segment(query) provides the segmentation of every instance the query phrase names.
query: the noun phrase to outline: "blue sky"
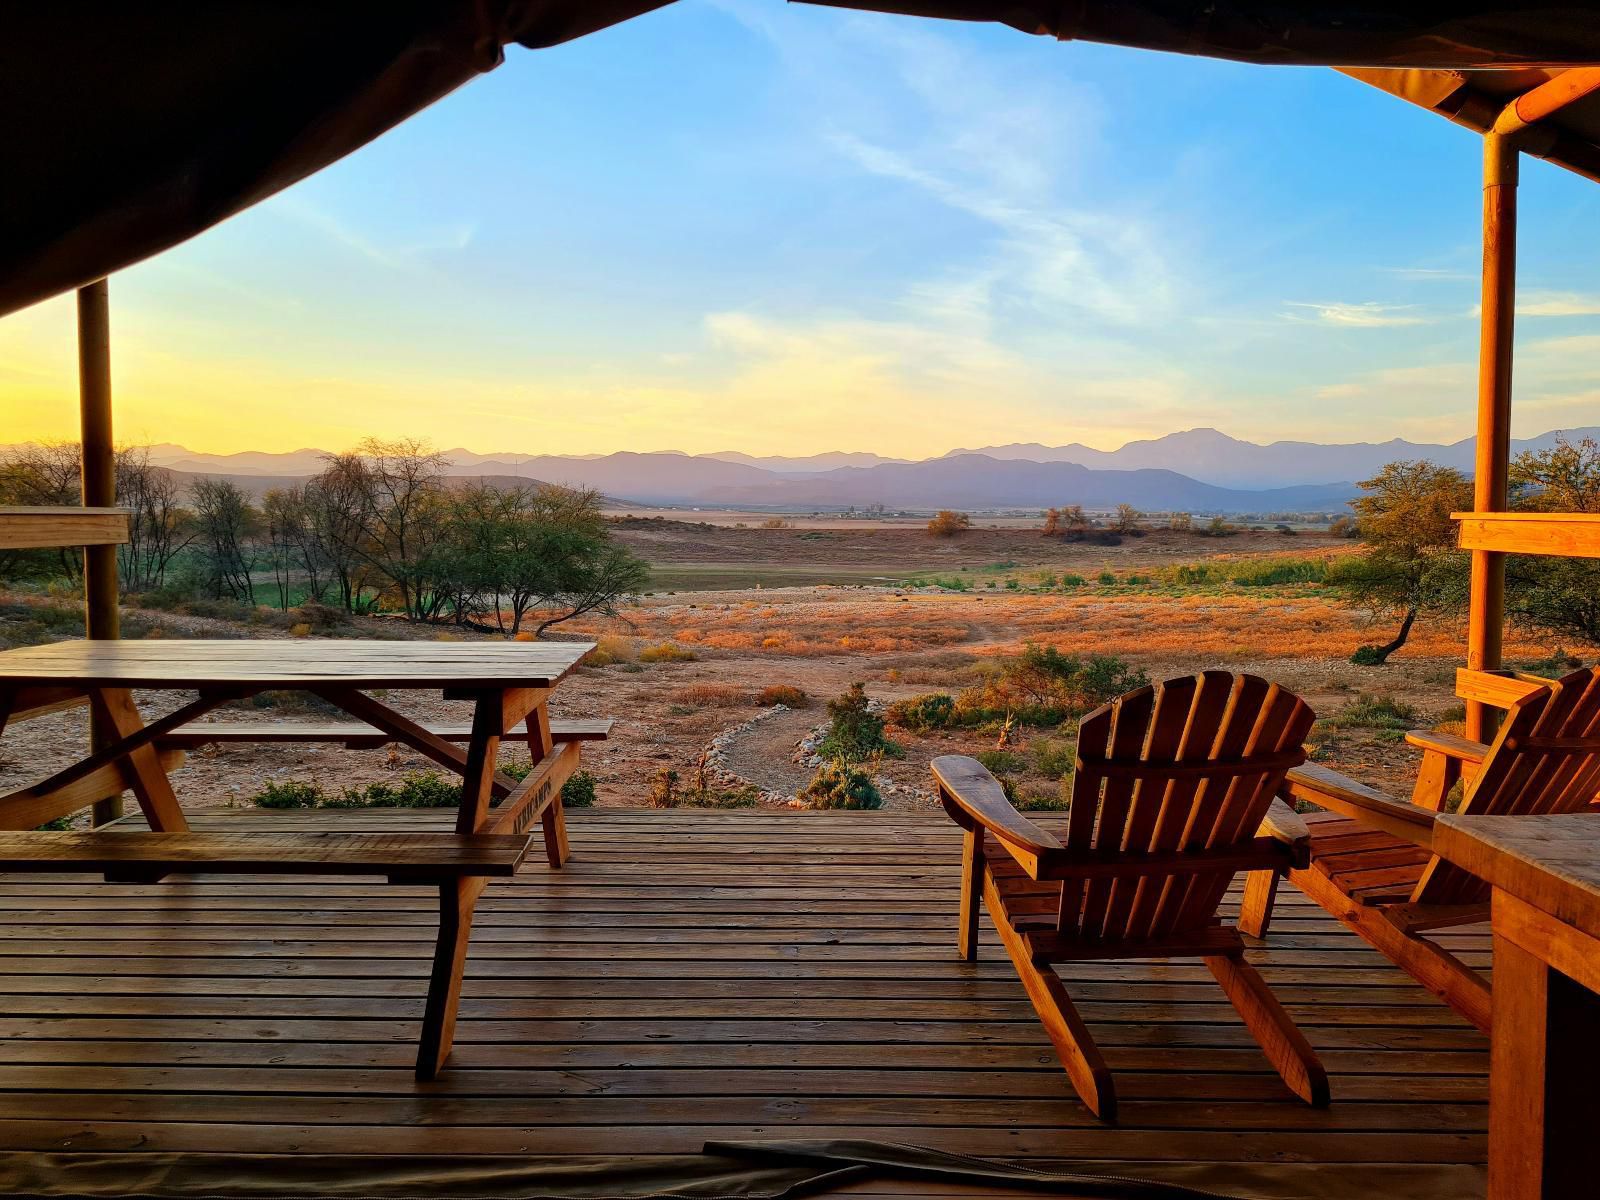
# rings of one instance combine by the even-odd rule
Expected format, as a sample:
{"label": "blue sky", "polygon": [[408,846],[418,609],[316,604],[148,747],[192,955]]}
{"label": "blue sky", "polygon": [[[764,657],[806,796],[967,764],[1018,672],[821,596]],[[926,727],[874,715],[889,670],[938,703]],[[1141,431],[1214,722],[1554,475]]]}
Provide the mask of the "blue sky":
{"label": "blue sky", "polygon": [[[1261,68],[1028,37],[1007,28],[881,17],[765,0],[686,0],[552,51],[511,51],[505,64],[334,167],[183,246],[112,280],[120,435],[210,450],[345,447],[367,434],[412,435],[479,450],[574,452],[667,449],[803,453],[840,448],[916,456],[1015,439],[1110,445],[1202,424],[1255,440],[1451,440],[1470,434],[1474,404],[1479,201],[1478,138],[1329,70]],[[1524,172],[1516,432],[1600,422],[1600,187],[1531,159]],[[0,322],[0,402],[24,436],[70,436],[74,417],[70,303],[56,300]]]}

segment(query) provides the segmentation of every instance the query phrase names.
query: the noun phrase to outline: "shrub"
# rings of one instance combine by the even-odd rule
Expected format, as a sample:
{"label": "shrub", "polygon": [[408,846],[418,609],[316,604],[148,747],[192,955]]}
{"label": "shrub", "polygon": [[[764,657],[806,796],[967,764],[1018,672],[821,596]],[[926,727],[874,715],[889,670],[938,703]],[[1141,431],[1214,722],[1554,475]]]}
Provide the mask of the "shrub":
{"label": "shrub", "polygon": [[560,793],[563,806],[573,808],[594,806],[597,796],[596,779],[589,771],[577,770],[562,785]]}
{"label": "shrub", "polygon": [[727,684],[711,683],[698,683],[682,687],[673,693],[672,699],[681,705],[694,708],[713,707],[736,707],[750,703],[751,696],[742,689]]}
{"label": "shrub", "polygon": [[763,521],[760,527],[763,529],[782,529],[791,527],[791,522],[781,517],[772,517]]}
{"label": "shrub", "polygon": [[594,648],[584,660],[584,665],[596,667],[608,666],[617,663],[630,662],[634,657],[634,647],[631,639],[612,635],[599,637]]}
{"label": "shrub", "polygon": [[1032,726],[1055,725],[1129,691],[1148,685],[1148,676],[1115,656],[1094,654],[1084,657],[1029,643],[1019,655],[1004,659],[990,668],[989,677],[978,686],[964,690],[957,699],[957,713],[962,723],[973,724],[1008,718]]}
{"label": "shrub", "polygon": [[974,756],[984,767],[997,776],[1025,770],[1028,764],[1024,755],[1011,751],[1000,749],[977,751]]}
{"label": "shrub", "polygon": [[927,528],[930,535],[940,537],[952,537],[970,528],[971,521],[968,514],[951,510],[940,510],[933,519],[929,521]]}
{"label": "shrub", "polygon": [[656,808],[676,808],[679,802],[678,785],[680,777],[677,771],[663,767],[651,777],[648,799],[650,806]]}
{"label": "shrub", "polygon": [[395,807],[417,808],[458,807],[461,800],[461,786],[436,772],[422,772],[407,775],[395,791]]}
{"label": "shrub", "polygon": [[672,642],[663,642],[645,648],[638,653],[638,660],[643,663],[654,663],[695,661],[697,657],[693,651]]}
{"label": "shrub", "polygon": [[882,806],[882,798],[869,772],[861,767],[837,760],[822,765],[805,789],[797,796],[813,809],[873,810]]}
{"label": "shrub", "polygon": [[1244,587],[1272,586],[1295,583],[1320,583],[1325,581],[1327,576],[1327,564],[1325,560],[1314,558],[1302,559],[1279,559],[1238,565],[1230,573],[1231,582]]}
{"label": "shrub", "polygon": [[810,702],[808,694],[800,688],[790,685],[777,684],[765,687],[758,695],[758,703],[764,707],[772,707],[780,704],[792,709],[806,708]]}
{"label": "shrub", "polygon": [[1040,737],[1030,747],[1034,760],[1034,766],[1038,773],[1057,778],[1067,775],[1075,768],[1075,746],[1070,740],[1063,738]]}
{"label": "shrub", "polygon": [[1056,793],[1042,792],[1032,792],[1020,795],[1013,800],[1014,806],[1020,811],[1066,811],[1070,806],[1071,780],[1063,780]]}
{"label": "shrub", "polygon": [[1102,586],[1114,586],[1117,581],[1115,575],[1108,571],[1102,571],[1098,577],[1098,583]]}
{"label": "shrub", "polygon": [[250,799],[255,806],[272,809],[296,809],[317,807],[319,802],[326,797],[316,785],[302,782],[289,781],[281,783],[270,782]]}
{"label": "shrub", "polygon": [[1086,581],[1083,576],[1073,573],[1062,574],[1060,585],[1063,590],[1070,588],[1075,588],[1084,586]]}
{"label": "shrub", "polygon": [[1380,645],[1368,644],[1359,647],[1349,658],[1350,664],[1362,666],[1383,666],[1387,661],[1388,655]]}
{"label": "shrub", "polygon": [[829,702],[827,707],[831,722],[829,731],[817,749],[822,756],[856,763],[875,754],[898,753],[900,748],[884,737],[884,719],[871,711],[863,683],[856,682],[842,695]]}
{"label": "shrub", "polygon": [[943,728],[949,724],[954,714],[955,704],[954,698],[945,693],[928,693],[894,702],[888,709],[888,718],[893,724],[913,732],[925,732],[929,730]]}
{"label": "shrub", "polygon": [[1362,693],[1326,722],[1336,728],[1368,728],[1406,731],[1414,727],[1418,720],[1417,710],[1411,705],[1390,696],[1381,696]]}

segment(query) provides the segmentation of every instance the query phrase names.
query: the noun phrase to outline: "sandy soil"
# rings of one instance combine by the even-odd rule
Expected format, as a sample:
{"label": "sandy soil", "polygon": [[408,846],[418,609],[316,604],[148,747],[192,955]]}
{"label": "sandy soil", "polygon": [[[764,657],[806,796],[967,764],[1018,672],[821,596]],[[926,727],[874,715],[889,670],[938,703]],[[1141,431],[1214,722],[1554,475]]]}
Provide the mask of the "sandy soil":
{"label": "sandy soil", "polygon": [[[966,624],[958,647],[798,656],[701,648],[699,661],[650,664],[626,662],[579,670],[559,687],[551,708],[557,716],[611,716],[618,722],[611,741],[584,748],[585,766],[597,776],[601,804],[642,804],[651,774],[667,766],[687,776],[713,737],[763,711],[754,698],[761,688],[777,682],[801,687],[819,702],[760,725],[726,749],[733,770],[766,790],[792,794],[810,774],[790,761],[795,742],[825,717],[820,701],[843,691],[855,679],[865,680],[872,695],[887,701],[932,690],[955,691],[969,681],[976,656],[1013,649],[1028,630],[1009,618],[1026,617],[1026,597],[997,597],[965,604],[989,609],[989,624]],[[354,752],[335,747],[234,746],[195,751],[176,777],[185,804],[208,806],[245,803],[266,781],[309,780],[335,791],[430,768],[421,756],[403,748]],[[1379,672],[1331,659],[1254,654],[1244,642],[1225,664],[1281,681],[1304,695],[1322,714],[1335,713],[1359,691],[1378,691],[1410,700],[1428,723],[1452,707],[1453,660],[1436,654],[1400,658]],[[21,787],[72,761],[87,742],[84,714],[68,711],[13,726],[0,744],[0,788]],[[784,594],[763,593],[761,611],[778,615],[750,618],[759,629],[797,624],[803,619],[849,629],[866,623],[871,609],[895,598],[871,589],[796,590]],[[970,730],[919,737],[894,731],[906,748],[905,758],[885,761],[889,808],[929,803],[927,763],[936,754],[990,748],[995,739]],[[1407,788],[1415,757],[1407,747],[1350,730],[1334,742],[1340,767],[1373,784]],[[1147,653],[1136,638],[1099,637],[1100,648],[1128,656],[1156,679],[1219,665],[1218,653]],[[467,721],[467,707],[432,693],[394,692],[387,701],[419,719]],[[290,699],[268,710],[244,704],[223,716],[253,719],[318,720],[327,716]],[[723,685],[740,693],[734,702],[701,707],[682,698],[700,684]],[[657,621],[706,611],[703,597],[693,604],[658,601],[646,611]],[[146,716],[158,715],[188,698],[170,693],[140,693]],[[216,635],[214,623],[192,620],[183,629],[192,636]],[[1116,600],[1102,601],[1104,624],[1115,623]],[[740,593],[712,594],[729,606],[744,603]],[[1012,740],[1025,753],[1036,733]],[[503,752],[513,761],[527,756],[514,745]],[[381,635],[404,632],[384,621]],[[1096,638],[1079,620],[1076,634]]]}

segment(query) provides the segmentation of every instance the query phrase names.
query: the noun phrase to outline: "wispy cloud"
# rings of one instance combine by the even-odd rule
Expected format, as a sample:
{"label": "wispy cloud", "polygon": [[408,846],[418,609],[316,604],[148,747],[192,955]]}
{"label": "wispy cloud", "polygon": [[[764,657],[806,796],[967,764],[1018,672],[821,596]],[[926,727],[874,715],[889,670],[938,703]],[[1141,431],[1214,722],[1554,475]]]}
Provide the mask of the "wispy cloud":
{"label": "wispy cloud", "polygon": [[1292,302],[1287,302],[1290,308],[1307,310],[1314,315],[1307,316],[1296,313],[1285,313],[1286,319],[1350,327],[1370,328],[1420,325],[1430,323],[1431,319],[1414,312],[1414,306],[1385,304],[1374,302]]}
{"label": "wispy cloud", "polygon": [[1567,317],[1600,315],[1600,294],[1547,290],[1527,290],[1518,292],[1515,315],[1533,317]]}
{"label": "wispy cloud", "polygon": [[471,245],[476,233],[476,226],[463,222],[417,232],[403,244],[386,246],[347,224],[331,213],[290,191],[274,199],[272,210],[294,222],[319,234],[345,251],[391,270],[412,273],[425,269],[428,257],[442,251],[460,251]]}

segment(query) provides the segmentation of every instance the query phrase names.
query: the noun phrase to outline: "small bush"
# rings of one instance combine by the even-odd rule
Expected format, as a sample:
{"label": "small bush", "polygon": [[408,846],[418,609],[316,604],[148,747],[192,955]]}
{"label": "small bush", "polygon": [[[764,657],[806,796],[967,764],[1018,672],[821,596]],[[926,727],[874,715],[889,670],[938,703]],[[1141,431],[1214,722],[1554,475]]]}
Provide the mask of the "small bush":
{"label": "small bush", "polygon": [[1231,581],[1239,586],[1248,587],[1274,586],[1297,583],[1320,583],[1325,581],[1327,576],[1327,562],[1322,559],[1280,559],[1240,564],[1230,572]]}
{"label": "small bush", "polygon": [[1063,590],[1081,587],[1085,585],[1087,581],[1083,576],[1073,573],[1066,573],[1061,576],[1060,585]]}
{"label": "small bush", "polygon": [[818,747],[818,752],[825,757],[850,762],[858,762],[873,755],[886,753],[897,755],[901,752],[900,747],[884,737],[885,720],[871,711],[863,683],[855,682],[845,693],[828,703],[828,712],[831,719],[830,729]]}
{"label": "small bush", "polygon": [[573,773],[562,785],[560,794],[563,806],[573,808],[594,806],[597,796],[596,779],[589,771],[580,770]]}
{"label": "small bush", "polygon": [[281,783],[270,782],[259,792],[252,797],[252,803],[259,807],[271,809],[290,809],[313,808],[326,798],[323,792],[314,784],[290,781]]}
{"label": "small bush", "polygon": [[951,510],[940,510],[928,524],[927,528],[930,535],[940,537],[953,537],[970,528],[971,521],[968,514]]}
{"label": "small bush", "polygon": [[1419,718],[1415,707],[1393,697],[1361,694],[1326,721],[1335,728],[1362,728],[1406,731],[1416,726]]}
{"label": "small bush", "polygon": [[1102,586],[1114,586],[1117,581],[1115,575],[1108,571],[1102,571],[1098,577],[1098,583]]}
{"label": "small bush", "polygon": [[1065,738],[1039,737],[1030,748],[1037,772],[1050,777],[1060,778],[1068,774],[1075,768],[1075,745]]}
{"label": "small bush", "polygon": [[1026,812],[1043,811],[1064,811],[1070,808],[1070,780],[1065,780],[1056,792],[1031,792],[1019,795],[1013,801],[1015,807],[1020,811]]}
{"label": "small bush", "polygon": [[1361,666],[1380,666],[1385,665],[1388,656],[1380,646],[1369,644],[1360,647],[1349,657],[1350,664]]}
{"label": "small bush", "polygon": [[693,708],[716,707],[737,707],[751,703],[751,694],[731,685],[714,683],[697,683],[680,688],[672,694],[672,699],[680,705]]}
{"label": "small bush", "polygon": [[586,666],[600,667],[631,662],[635,656],[635,650],[632,639],[611,635],[598,638],[595,647],[583,661]]}
{"label": "small bush", "polygon": [[1000,749],[977,751],[974,756],[984,767],[997,776],[1009,774],[1026,770],[1028,765],[1026,757],[1016,752]]}
{"label": "small bush", "polygon": [[642,663],[654,663],[695,661],[697,657],[694,651],[670,642],[663,642],[643,649],[638,653],[638,661]]}
{"label": "small bush", "polygon": [[680,777],[676,770],[663,767],[651,777],[648,798],[649,805],[654,808],[668,809],[677,807],[679,803],[678,785]]}
{"label": "small bush", "polygon": [[764,707],[772,707],[780,704],[792,709],[806,708],[810,702],[810,696],[800,688],[789,685],[776,684],[765,687],[758,695],[758,703]]}
{"label": "small bush", "polygon": [[946,727],[950,723],[955,711],[955,699],[946,693],[929,693],[897,701],[891,705],[887,711],[888,720],[901,728],[919,733]]}
{"label": "small bush", "polygon": [[814,809],[874,810],[882,806],[882,798],[869,771],[841,760],[836,760],[822,764],[808,785],[797,797]]}

